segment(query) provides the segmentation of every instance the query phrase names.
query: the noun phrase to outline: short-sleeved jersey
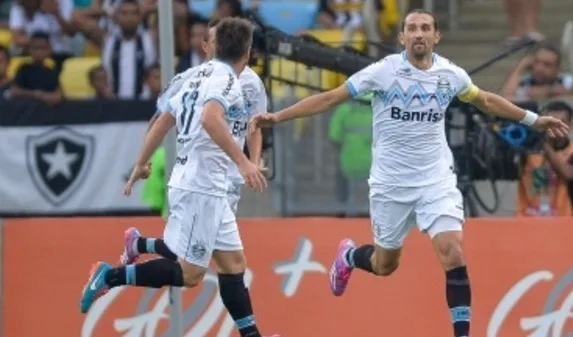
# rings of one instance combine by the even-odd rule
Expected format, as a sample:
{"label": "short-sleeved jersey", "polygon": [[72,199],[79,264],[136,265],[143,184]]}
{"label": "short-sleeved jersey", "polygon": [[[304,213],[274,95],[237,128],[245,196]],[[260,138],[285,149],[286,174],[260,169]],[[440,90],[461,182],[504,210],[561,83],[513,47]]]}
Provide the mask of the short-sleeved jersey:
{"label": "short-sleeved jersey", "polygon": [[224,152],[211,138],[202,125],[204,106],[210,101],[217,101],[223,108],[230,132],[236,141],[245,137],[247,130],[248,117],[239,80],[231,66],[218,60],[213,60],[199,66],[196,73],[185,81],[178,93],[169,99],[169,106],[167,110],[176,118],[177,134],[177,157],[168,186],[206,194],[221,196],[227,196],[227,178],[228,170],[231,160]]}
{"label": "short-sleeved jersey", "polygon": [[168,111],[169,107],[169,99],[175,95],[180,90],[183,85],[183,83],[193,76],[198,70],[201,66],[198,66],[187,69],[186,71],[176,74],[170,81],[159,96],[156,103],[157,112],[162,113]]}
{"label": "short-sleeved jersey", "polygon": [[370,185],[426,186],[455,176],[453,157],[446,140],[444,117],[447,107],[456,95],[463,101],[468,101],[474,98],[479,91],[465,71],[441,56],[434,54],[431,68],[424,71],[415,67],[407,60],[405,52],[398,54],[392,54],[354,74],[346,82],[348,90],[356,97],[369,92],[375,93],[372,102],[373,114],[373,123],[372,164],[369,181]]}
{"label": "short-sleeved jersey", "polygon": [[[257,73],[247,66],[239,77],[246,108],[249,118],[257,113],[267,112],[267,97],[264,85]],[[228,178],[232,184],[243,184],[244,180],[239,172],[238,168],[233,162],[229,169],[229,173]],[[240,138],[235,138],[241,149],[243,149],[245,145],[245,138],[244,136]],[[237,125],[236,128],[241,129],[247,128],[247,124],[242,125]]]}

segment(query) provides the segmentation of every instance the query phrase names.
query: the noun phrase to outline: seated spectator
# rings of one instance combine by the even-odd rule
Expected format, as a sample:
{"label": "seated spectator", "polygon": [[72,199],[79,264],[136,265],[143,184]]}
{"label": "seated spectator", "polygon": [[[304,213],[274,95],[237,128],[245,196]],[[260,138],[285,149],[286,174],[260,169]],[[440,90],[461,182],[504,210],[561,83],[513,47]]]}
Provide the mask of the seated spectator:
{"label": "seated spectator", "polygon": [[161,93],[162,89],[161,82],[161,71],[160,66],[157,62],[146,70],[145,79],[145,87],[140,99],[151,100],[157,100],[157,99]]}
{"label": "seated spectator", "polygon": [[205,39],[207,35],[208,28],[207,27],[207,22],[198,20],[197,21],[194,17],[193,20],[190,24],[190,47],[189,51],[180,56],[176,69],[177,72],[181,72],[187,70],[188,68],[196,66],[202,64],[205,60],[206,56],[204,51],[202,47],[202,43]]}
{"label": "seated spectator", "polygon": [[319,0],[319,11],[317,19],[317,23],[323,28],[329,29],[336,28],[349,28],[356,29],[362,27],[362,16],[363,0]]}
{"label": "seated spectator", "polygon": [[10,60],[10,56],[7,48],[0,46],[0,99],[5,98],[5,94],[6,94],[10,85],[10,81],[8,77],[8,68]]}
{"label": "seated spectator", "polygon": [[149,31],[141,27],[142,14],[140,6],[136,0],[123,0],[119,6],[116,14],[117,30],[109,34],[100,42],[103,47],[102,52],[102,62],[110,78],[112,91],[117,98],[122,99],[134,99],[140,97],[143,91],[145,75],[145,70],[156,62],[156,50],[153,40]]}
{"label": "seated spectator", "polygon": [[[90,42],[97,47],[102,48],[102,41],[107,34],[113,33],[118,27],[116,15],[118,8],[125,0],[93,0],[90,6],[86,8],[78,8],[73,13],[73,22],[86,38]],[[141,28],[150,31],[153,37],[157,37],[157,15],[156,17],[158,0],[137,0],[140,6]],[[187,5],[184,0],[172,0],[175,19],[176,28],[175,32],[177,36],[176,43],[182,38],[179,38],[181,22],[184,26],[187,13]]]}
{"label": "seated spectator", "polygon": [[[572,208],[573,194],[573,143],[568,139],[545,139],[542,147],[542,151],[525,155],[521,179],[518,187],[518,197],[517,216],[573,216]],[[555,117],[572,126],[573,110],[567,103],[560,101],[550,102],[541,112]]]}
{"label": "seated spectator", "polygon": [[30,37],[29,47],[30,55],[33,60],[29,63],[21,65],[16,75],[10,91],[11,97],[18,98],[37,99],[49,105],[56,105],[62,101],[63,95],[59,83],[59,72],[53,67],[49,66],[49,59],[51,55],[50,38],[47,33],[37,32]]}
{"label": "seated spectator", "polygon": [[52,58],[56,63],[57,68],[59,71],[64,60],[72,55],[71,50],[71,41],[69,36],[75,35],[75,29],[71,21],[71,15],[73,7],[71,0],[20,0],[13,4],[10,13],[9,25],[13,36],[13,40],[14,50],[16,54],[29,54],[28,47],[31,34],[38,31],[45,32],[49,35],[52,52]]}
{"label": "seated spectator", "polygon": [[540,101],[548,100],[555,97],[571,94],[573,93],[573,75],[560,72],[561,58],[560,51],[555,47],[548,45],[541,45],[532,56],[527,56],[520,61],[517,66],[512,72],[503,87],[502,93],[505,98],[515,101],[525,101],[529,100]]}
{"label": "seated spectator", "polygon": [[111,89],[109,82],[109,78],[106,71],[104,67],[100,65],[95,67],[90,70],[88,75],[90,84],[94,91],[94,99],[114,99],[115,97]]}

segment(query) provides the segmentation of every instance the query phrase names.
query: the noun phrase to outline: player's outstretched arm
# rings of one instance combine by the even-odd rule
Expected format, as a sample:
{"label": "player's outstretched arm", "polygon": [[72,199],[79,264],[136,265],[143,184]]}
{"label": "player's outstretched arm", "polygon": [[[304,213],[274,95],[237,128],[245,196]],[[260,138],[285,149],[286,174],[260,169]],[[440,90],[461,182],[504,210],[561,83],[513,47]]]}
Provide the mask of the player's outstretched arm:
{"label": "player's outstretched arm", "polygon": [[313,95],[302,100],[295,104],[276,113],[277,122],[281,122],[293,119],[315,115],[326,111],[351,98],[351,93],[346,85],[342,85],[329,91]]}
{"label": "player's outstretched arm", "polygon": [[[478,89],[474,87],[472,97],[466,101],[472,104],[482,111],[499,117],[515,121],[534,128],[540,131],[546,131],[550,137],[567,137],[568,133],[568,126],[558,119],[548,116],[539,116],[534,112],[520,108],[508,100],[496,94]],[[459,97],[463,100],[463,97]]]}

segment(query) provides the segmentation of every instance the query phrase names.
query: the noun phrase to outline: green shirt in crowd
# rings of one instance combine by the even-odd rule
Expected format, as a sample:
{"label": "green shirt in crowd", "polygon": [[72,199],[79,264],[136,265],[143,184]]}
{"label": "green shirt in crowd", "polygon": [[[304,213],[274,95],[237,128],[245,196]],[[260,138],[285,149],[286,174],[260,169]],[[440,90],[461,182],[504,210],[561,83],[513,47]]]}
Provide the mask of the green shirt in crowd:
{"label": "green shirt in crowd", "polygon": [[151,158],[151,174],[145,181],[143,193],[143,200],[154,210],[161,210],[162,217],[166,217],[168,213],[168,205],[166,193],[165,164],[165,149],[160,146]]}
{"label": "green shirt in crowd", "polygon": [[340,105],[335,111],[330,121],[329,134],[330,140],[340,146],[340,162],[342,173],[348,178],[362,178],[367,176],[369,172],[371,163],[372,129],[372,123],[373,117],[370,105],[356,101],[350,101]]}

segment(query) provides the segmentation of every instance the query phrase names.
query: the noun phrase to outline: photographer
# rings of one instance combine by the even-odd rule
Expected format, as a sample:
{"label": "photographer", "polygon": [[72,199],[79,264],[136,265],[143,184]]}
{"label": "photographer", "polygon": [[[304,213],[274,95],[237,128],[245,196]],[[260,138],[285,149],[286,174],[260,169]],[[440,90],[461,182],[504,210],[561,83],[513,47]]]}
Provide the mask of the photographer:
{"label": "photographer", "polygon": [[[541,151],[527,154],[524,159],[523,168],[518,189],[518,195],[517,216],[573,216],[572,206],[573,194],[573,143],[569,139],[559,140],[552,140],[546,139],[542,145]],[[570,125],[572,124],[573,108],[563,101],[555,101],[550,103],[543,109],[542,113],[558,118]]]}

